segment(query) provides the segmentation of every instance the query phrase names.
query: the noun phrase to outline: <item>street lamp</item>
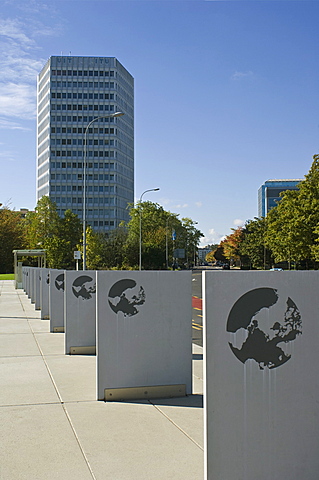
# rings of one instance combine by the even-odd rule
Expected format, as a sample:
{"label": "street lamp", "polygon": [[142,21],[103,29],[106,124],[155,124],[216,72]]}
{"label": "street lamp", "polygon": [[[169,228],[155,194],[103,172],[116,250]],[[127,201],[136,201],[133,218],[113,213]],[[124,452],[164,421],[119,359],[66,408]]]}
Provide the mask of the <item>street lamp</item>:
{"label": "street lamp", "polygon": [[141,208],[142,198],[145,193],[149,192],[156,191],[160,190],[160,188],[153,188],[155,189],[150,189],[146,190],[142,193],[139,201],[140,205],[140,213],[139,232],[139,269],[141,272],[142,266],[142,219]]}
{"label": "street lamp", "polygon": [[168,227],[168,223],[170,219],[170,217],[168,217],[166,221],[166,267],[168,271],[168,231],[167,233]]}
{"label": "street lamp", "polygon": [[84,139],[84,158],[83,177],[84,175],[83,182],[83,270],[86,270],[86,173],[87,151],[87,136],[88,130],[92,124],[102,118],[111,118],[123,116],[125,114],[122,112],[115,112],[115,113],[107,115],[100,116],[95,118],[88,123],[85,130]]}

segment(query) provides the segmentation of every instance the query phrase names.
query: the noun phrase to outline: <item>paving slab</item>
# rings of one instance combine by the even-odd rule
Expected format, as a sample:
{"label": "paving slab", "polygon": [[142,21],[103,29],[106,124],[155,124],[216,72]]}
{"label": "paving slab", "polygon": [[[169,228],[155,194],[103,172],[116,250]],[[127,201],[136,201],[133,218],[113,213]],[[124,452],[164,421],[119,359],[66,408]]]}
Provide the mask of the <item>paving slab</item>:
{"label": "paving slab", "polygon": [[39,355],[39,350],[36,342],[34,336],[30,333],[2,333],[0,336],[0,357],[14,357],[25,356],[29,355],[33,356],[35,355]]}
{"label": "paving slab", "polygon": [[203,450],[204,446],[203,429],[203,424],[204,420],[203,415],[203,395],[192,395],[187,397],[168,399],[162,399],[152,400],[151,403],[168,418]]}
{"label": "paving slab", "polygon": [[28,321],[32,332],[37,333],[50,333],[50,324],[48,320],[36,319],[32,319],[28,318]]}
{"label": "paving slab", "polygon": [[25,312],[23,308],[20,303],[13,304],[8,296],[4,297],[1,294],[0,299],[0,317],[3,318],[26,318]]}
{"label": "paving slab", "polygon": [[0,427],[2,440],[0,444],[0,480],[92,480],[93,477],[62,405],[38,405],[34,406],[5,407],[0,409]]}
{"label": "paving slab", "polygon": [[0,358],[0,406],[7,405],[20,405],[29,404],[52,403],[59,401],[59,399],[47,369],[43,360],[40,356],[21,357],[16,357]]}
{"label": "paving slab", "polygon": [[44,333],[35,333],[35,337],[41,351],[42,355],[63,355],[65,350],[64,345],[65,344],[64,339],[64,333]]}
{"label": "paving slab", "polygon": [[200,480],[204,478],[202,401],[203,385],[203,348],[193,344],[193,395],[181,398],[134,402],[106,402],[96,401],[96,356],[64,355],[64,333],[49,333],[49,321],[40,319],[41,312],[36,312],[33,305],[22,290],[15,290],[12,283],[0,282],[0,480],[7,480],[109,480]]}
{"label": "paving slab", "polygon": [[106,478],[122,480],[181,480],[190,479],[194,480],[203,478],[203,452],[196,443],[156,408],[147,401],[142,401],[138,403],[102,402],[87,403],[71,403],[65,405],[84,451],[94,473],[96,480],[102,480]]}
{"label": "paving slab", "polygon": [[88,401],[96,401],[97,397],[96,380],[96,356],[64,355],[55,356],[46,356],[46,362],[53,377],[60,396],[63,402]]}
{"label": "paving slab", "polygon": [[[14,318],[0,317],[0,334],[17,333],[22,334],[27,333],[31,334],[31,331],[29,323],[25,318],[25,317],[18,318]],[[0,354],[1,356],[1,351]]]}

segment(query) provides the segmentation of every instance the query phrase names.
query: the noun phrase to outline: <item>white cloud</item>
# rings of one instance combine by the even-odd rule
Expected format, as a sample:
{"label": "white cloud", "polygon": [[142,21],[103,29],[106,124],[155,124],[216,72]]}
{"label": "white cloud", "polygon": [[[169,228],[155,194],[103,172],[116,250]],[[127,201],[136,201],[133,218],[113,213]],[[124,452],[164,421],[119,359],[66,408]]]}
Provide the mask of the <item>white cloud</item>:
{"label": "white cloud", "polygon": [[16,44],[19,45],[24,45],[24,48],[27,49],[34,45],[34,41],[26,35],[26,34],[23,30],[23,24],[17,19],[0,19],[0,26],[1,36],[6,38],[10,43],[12,45]]}
{"label": "white cloud", "polygon": [[202,208],[202,202],[198,201],[199,202],[195,202],[196,207],[200,208],[201,206]]}
{"label": "white cloud", "polygon": [[18,117],[21,119],[31,119],[35,117],[36,112],[35,93],[33,85],[10,83],[5,84],[0,82],[0,111],[2,116],[9,117]]}
{"label": "white cloud", "polygon": [[246,221],[244,221],[240,219],[235,219],[233,222],[234,225],[238,227],[241,226],[243,226],[245,222]]}
{"label": "white cloud", "polygon": [[210,230],[209,228],[208,234],[201,238],[201,246],[204,246],[208,244],[219,244],[221,240],[225,239],[225,235],[223,235],[218,232],[213,228],[211,228]]}
{"label": "white cloud", "polygon": [[234,80],[239,80],[245,78],[254,76],[252,71],[243,72],[235,71],[231,78]]}
{"label": "white cloud", "polygon": [[0,129],[20,130],[26,131],[30,131],[32,129],[23,126],[20,124],[14,121],[8,120],[0,117]]}
{"label": "white cloud", "polygon": [[174,208],[178,208],[176,209],[181,208],[179,209],[187,208],[188,206],[188,204],[184,203],[186,204],[180,204],[174,205],[173,209]]}
{"label": "white cloud", "polygon": [[44,65],[44,60],[38,60],[30,58],[27,56],[23,57],[23,52],[20,51],[15,54],[9,54],[8,51],[5,55],[1,53],[1,58],[0,62],[1,70],[1,82],[9,81],[13,82],[18,81],[29,82],[35,85],[36,79],[38,73]]}
{"label": "white cloud", "polygon": [[[41,48],[35,39],[42,36],[55,35],[57,30],[47,26],[38,19],[23,17],[23,20],[15,18],[0,19],[0,69],[1,73],[0,80],[0,128],[24,128],[17,123],[17,119],[26,120],[33,120],[36,113],[36,87],[35,89],[37,75],[45,63],[45,60],[39,57],[39,52]],[[43,6],[35,4],[37,2],[31,2],[35,6],[43,10]]]}
{"label": "white cloud", "polygon": [[5,162],[11,161],[15,161],[16,160],[16,156],[13,152],[9,151],[3,151],[1,152],[0,153],[0,161],[5,160]]}
{"label": "white cloud", "polygon": [[171,200],[167,198],[163,198],[163,196],[160,200],[160,203],[165,206],[168,206],[171,202]]}

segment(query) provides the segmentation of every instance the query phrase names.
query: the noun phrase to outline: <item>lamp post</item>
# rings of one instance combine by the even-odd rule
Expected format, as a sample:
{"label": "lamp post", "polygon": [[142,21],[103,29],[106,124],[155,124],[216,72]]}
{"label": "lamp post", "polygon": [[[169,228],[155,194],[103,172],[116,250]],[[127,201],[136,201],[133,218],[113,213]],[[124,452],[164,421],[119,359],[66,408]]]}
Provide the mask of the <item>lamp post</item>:
{"label": "lamp post", "polygon": [[84,152],[83,183],[83,270],[86,270],[86,173],[87,151],[87,136],[88,130],[92,124],[102,118],[112,118],[122,116],[125,114],[122,112],[115,112],[115,113],[107,115],[100,116],[95,118],[88,123],[85,130],[84,139]]}
{"label": "lamp post", "polygon": [[166,221],[166,267],[168,271],[168,231],[167,233],[168,227],[168,223],[170,219],[170,217],[168,217]]}
{"label": "lamp post", "polygon": [[161,188],[153,188],[155,189],[150,189],[146,190],[142,193],[139,201],[140,205],[140,209],[139,236],[139,269],[141,272],[142,266],[142,219],[141,206],[143,195],[148,192],[161,190],[159,189]]}

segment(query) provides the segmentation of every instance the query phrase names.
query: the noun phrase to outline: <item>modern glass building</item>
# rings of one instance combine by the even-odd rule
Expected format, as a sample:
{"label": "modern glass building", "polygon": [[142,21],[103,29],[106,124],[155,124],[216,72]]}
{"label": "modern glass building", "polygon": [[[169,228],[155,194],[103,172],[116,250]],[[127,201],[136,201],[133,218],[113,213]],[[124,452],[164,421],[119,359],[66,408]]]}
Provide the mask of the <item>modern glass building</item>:
{"label": "modern glass building", "polygon": [[298,190],[298,185],[303,179],[276,179],[274,180],[268,180],[259,188],[258,193],[258,217],[265,217],[270,210],[277,205],[277,203],[280,199],[280,193],[287,190]]}
{"label": "modern glass building", "polygon": [[[38,76],[37,89],[37,200],[47,194],[56,204],[59,215],[63,216],[65,210],[70,209],[83,220],[84,156],[86,153],[86,222],[96,230],[106,232],[117,227],[120,222],[129,219],[127,205],[134,202],[134,79],[115,57],[93,57],[51,56]],[[123,116],[111,117],[117,112],[124,112]]]}

